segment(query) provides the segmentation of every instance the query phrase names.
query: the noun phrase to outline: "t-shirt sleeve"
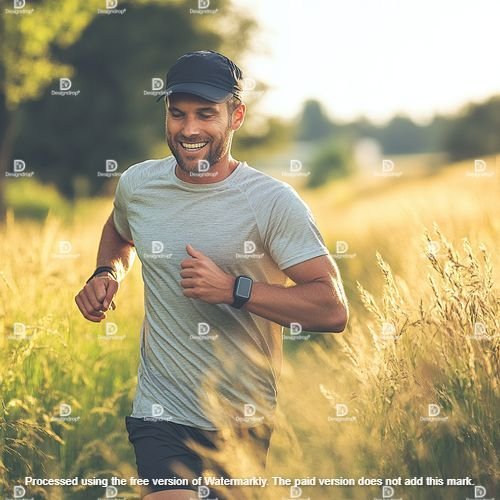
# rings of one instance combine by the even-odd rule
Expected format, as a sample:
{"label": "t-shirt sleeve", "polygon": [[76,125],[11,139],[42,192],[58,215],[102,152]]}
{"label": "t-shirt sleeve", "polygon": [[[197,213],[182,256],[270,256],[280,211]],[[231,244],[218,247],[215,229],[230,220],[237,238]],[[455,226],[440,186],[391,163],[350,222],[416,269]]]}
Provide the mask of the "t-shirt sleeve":
{"label": "t-shirt sleeve", "polygon": [[127,207],[129,206],[131,193],[128,176],[124,173],[120,177],[116,188],[114,201],[113,217],[114,224],[116,229],[123,239],[133,243],[133,239],[128,221],[127,212]]}
{"label": "t-shirt sleeve", "polygon": [[273,204],[267,224],[266,233],[264,237],[264,244],[273,260],[277,263],[278,267],[282,270],[315,257],[329,254],[329,251],[318,229],[311,210],[291,186],[280,191]]}

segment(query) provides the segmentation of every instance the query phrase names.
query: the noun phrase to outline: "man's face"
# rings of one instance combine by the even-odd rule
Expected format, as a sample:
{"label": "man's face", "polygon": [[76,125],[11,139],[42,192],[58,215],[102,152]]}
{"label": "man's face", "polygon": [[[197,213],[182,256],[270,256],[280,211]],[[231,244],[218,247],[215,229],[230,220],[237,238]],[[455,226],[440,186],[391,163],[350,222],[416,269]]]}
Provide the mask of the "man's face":
{"label": "man's face", "polygon": [[[209,169],[229,152],[233,133],[242,124],[234,122],[233,117],[229,115],[227,103],[215,103],[194,95],[177,93],[167,97],[166,136],[168,145],[180,168],[187,173],[194,172],[199,172],[200,160],[208,161]],[[202,171],[207,164],[202,162]]]}

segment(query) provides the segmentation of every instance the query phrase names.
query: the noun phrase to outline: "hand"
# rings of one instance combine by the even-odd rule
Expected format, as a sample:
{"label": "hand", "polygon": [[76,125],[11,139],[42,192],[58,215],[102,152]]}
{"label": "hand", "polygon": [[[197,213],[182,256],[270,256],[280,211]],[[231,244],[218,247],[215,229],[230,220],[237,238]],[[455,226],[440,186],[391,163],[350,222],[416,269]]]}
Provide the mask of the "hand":
{"label": "hand", "polygon": [[200,251],[188,244],[186,247],[187,253],[193,258],[186,258],[181,263],[181,270],[180,274],[183,279],[180,282],[183,289],[183,293],[186,297],[198,299],[211,304],[233,304],[233,290],[235,279],[234,277],[226,273],[209,258]]}
{"label": "hand", "polygon": [[75,297],[75,301],[83,316],[90,321],[99,322],[106,318],[104,312],[108,310],[108,307],[115,308],[113,300],[119,287],[119,283],[108,273],[101,273],[90,280]]}

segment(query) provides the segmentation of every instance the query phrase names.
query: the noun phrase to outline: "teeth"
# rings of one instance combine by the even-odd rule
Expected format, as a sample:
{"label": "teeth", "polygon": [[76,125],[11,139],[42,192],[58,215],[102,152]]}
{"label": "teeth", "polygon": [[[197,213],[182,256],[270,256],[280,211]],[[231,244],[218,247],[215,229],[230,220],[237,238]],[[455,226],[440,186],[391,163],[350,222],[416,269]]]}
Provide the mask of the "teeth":
{"label": "teeth", "polygon": [[187,143],[181,142],[182,147],[189,150],[195,150],[200,149],[205,146],[209,142],[195,143]]}

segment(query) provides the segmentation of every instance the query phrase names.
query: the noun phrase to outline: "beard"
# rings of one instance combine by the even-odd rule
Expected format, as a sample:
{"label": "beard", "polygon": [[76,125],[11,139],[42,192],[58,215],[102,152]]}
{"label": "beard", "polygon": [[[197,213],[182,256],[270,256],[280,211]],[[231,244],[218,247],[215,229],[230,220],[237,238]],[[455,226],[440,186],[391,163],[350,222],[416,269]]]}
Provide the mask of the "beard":
{"label": "beard", "polygon": [[[188,174],[200,172],[200,164],[208,165],[208,169],[202,171],[211,171],[213,168],[229,150],[232,137],[232,131],[229,126],[225,131],[223,137],[218,140],[214,140],[210,138],[194,137],[187,138],[180,135],[174,139],[167,131],[166,137],[168,145],[173,156],[175,157],[177,164],[181,170]],[[208,149],[202,156],[197,152],[191,153],[183,148],[180,142],[209,142],[203,149]]]}

